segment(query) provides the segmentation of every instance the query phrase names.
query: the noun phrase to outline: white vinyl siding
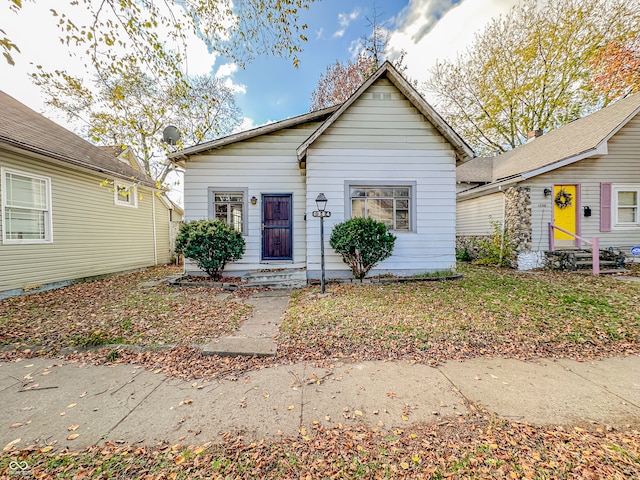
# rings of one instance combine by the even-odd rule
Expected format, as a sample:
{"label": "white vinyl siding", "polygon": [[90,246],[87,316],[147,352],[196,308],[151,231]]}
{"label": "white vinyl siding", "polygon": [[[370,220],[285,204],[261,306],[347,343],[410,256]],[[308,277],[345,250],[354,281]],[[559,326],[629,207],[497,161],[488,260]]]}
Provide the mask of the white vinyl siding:
{"label": "white vinyl siding", "polygon": [[504,195],[500,192],[469,200],[461,201],[457,203],[456,219],[456,230],[458,236],[479,236],[490,235],[493,231],[492,223],[497,222],[502,223],[504,220]]}
{"label": "white vinyl siding", "polygon": [[[162,228],[168,230],[168,208],[156,197],[153,190],[138,185],[138,208],[124,208],[114,205],[113,185],[100,186],[107,179],[99,174],[75,170],[65,164],[30,158],[12,153],[0,151],[0,167],[50,178],[53,243],[24,245],[0,244],[0,298],[3,292],[35,287],[99,275],[152,266],[156,263],[166,263],[169,259],[169,246],[168,233],[163,233]],[[154,209],[156,222],[154,235]]]}
{"label": "white vinyl siding", "polygon": [[[227,265],[224,272],[242,272],[266,268],[261,260],[262,248],[262,203],[260,199],[255,206],[246,202],[250,197],[262,198],[262,194],[292,194],[293,222],[293,261],[282,262],[278,268],[304,268],[306,255],[305,244],[305,178],[297,163],[296,148],[318,128],[319,122],[312,122],[301,126],[289,128],[226,146],[222,148],[189,157],[185,171],[185,221],[212,218],[208,192],[211,187],[215,191],[237,192],[240,186],[245,187],[245,229],[243,233],[246,249],[242,259]],[[187,270],[195,270],[195,265],[187,264]]]}
{"label": "white vinyl siding", "polygon": [[[340,257],[328,247],[328,239],[334,225],[348,219],[351,213],[345,184],[377,186],[383,185],[412,186],[411,193],[415,214],[410,231],[394,231],[397,238],[392,257],[379,264],[371,274],[387,272],[406,274],[454,268],[455,262],[455,151],[444,138],[387,79],[379,79],[309,147],[307,161],[307,211],[315,210],[315,197],[322,191],[328,198],[327,209],[333,214],[326,222],[326,269],[333,275],[348,275],[349,269]],[[308,271],[320,271],[319,221],[308,217],[307,226]]]}
{"label": "white vinyl siding", "polygon": [[2,187],[2,210],[3,226],[2,235],[3,243],[25,244],[34,243],[52,243],[51,206],[51,183],[50,178],[20,171],[3,168],[0,171]]}

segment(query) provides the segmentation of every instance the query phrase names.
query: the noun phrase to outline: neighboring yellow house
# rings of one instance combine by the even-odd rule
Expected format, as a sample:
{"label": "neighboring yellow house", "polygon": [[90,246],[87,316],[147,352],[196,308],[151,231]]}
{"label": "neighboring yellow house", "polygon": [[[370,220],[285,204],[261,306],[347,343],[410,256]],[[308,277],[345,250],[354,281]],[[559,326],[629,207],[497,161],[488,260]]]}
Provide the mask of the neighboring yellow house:
{"label": "neighboring yellow house", "polygon": [[0,299],[8,296],[67,285],[78,279],[169,263],[171,259],[170,224],[173,205],[159,192],[153,179],[102,149],[97,147],[32,110],[0,90]]}
{"label": "neighboring yellow house", "polygon": [[[518,268],[525,270],[545,266],[546,252],[555,249],[592,248],[575,236],[591,241],[597,237],[601,250],[620,251],[636,261],[640,253],[640,93],[622,99],[600,110],[542,135],[542,131],[532,132],[529,142],[493,158],[475,158],[458,166],[456,173],[458,185],[457,202],[457,237],[461,246],[471,238],[492,235],[495,223],[507,226],[518,255]],[[563,228],[570,235],[553,227]]]}

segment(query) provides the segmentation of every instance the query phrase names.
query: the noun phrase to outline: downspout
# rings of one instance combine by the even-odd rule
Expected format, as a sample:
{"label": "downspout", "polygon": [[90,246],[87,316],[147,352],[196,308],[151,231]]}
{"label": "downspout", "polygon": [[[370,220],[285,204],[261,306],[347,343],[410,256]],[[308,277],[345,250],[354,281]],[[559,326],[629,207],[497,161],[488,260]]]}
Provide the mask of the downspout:
{"label": "downspout", "polygon": [[158,265],[157,249],[156,226],[156,220],[155,197],[155,192],[152,191],[152,217],[153,233],[154,255],[154,265]]}

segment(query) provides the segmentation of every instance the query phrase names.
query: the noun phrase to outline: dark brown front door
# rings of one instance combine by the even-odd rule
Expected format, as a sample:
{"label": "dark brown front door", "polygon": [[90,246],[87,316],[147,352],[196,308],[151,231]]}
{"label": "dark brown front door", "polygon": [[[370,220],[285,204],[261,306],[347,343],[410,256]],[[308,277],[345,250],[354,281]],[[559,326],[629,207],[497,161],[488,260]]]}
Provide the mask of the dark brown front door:
{"label": "dark brown front door", "polygon": [[262,195],[263,215],[262,260],[292,260],[292,201],[291,194],[280,194],[266,195]]}

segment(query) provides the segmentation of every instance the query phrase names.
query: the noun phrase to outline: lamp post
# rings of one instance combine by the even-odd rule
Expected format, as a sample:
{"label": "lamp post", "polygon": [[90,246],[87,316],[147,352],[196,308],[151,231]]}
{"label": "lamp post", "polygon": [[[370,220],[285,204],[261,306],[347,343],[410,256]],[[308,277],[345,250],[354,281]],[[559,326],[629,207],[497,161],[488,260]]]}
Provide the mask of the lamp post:
{"label": "lamp post", "polygon": [[325,271],[324,248],[324,218],[327,218],[331,216],[331,211],[326,211],[327,199],[323,193],[319,193],[315,201],[318,210],[312,212],[313,217],[320,217],[320,234],[321,256],[321,291],[323,295],[325,292]]}

